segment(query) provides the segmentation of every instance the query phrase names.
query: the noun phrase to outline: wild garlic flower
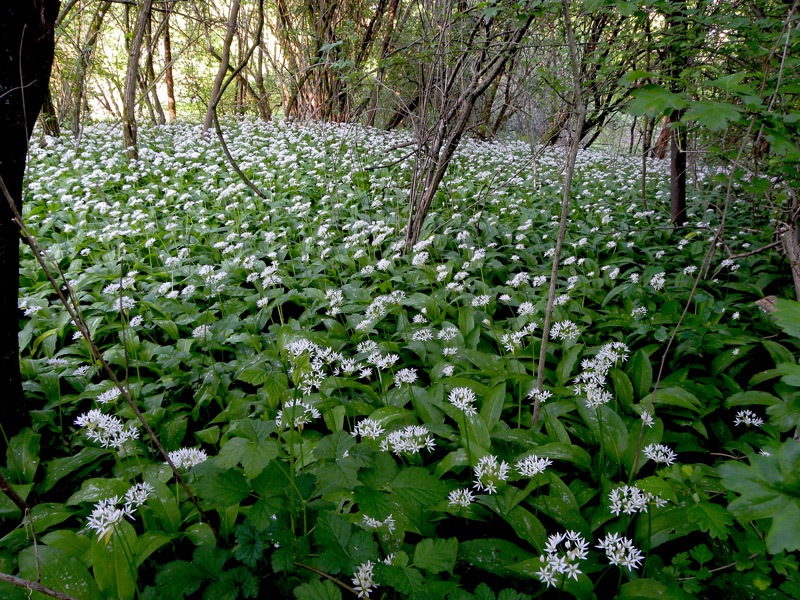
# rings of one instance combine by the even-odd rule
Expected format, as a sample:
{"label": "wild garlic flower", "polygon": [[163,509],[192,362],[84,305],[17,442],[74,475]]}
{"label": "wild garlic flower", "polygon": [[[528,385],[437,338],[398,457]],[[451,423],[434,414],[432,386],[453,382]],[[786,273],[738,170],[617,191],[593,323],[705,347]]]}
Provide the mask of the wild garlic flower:
{"label": "wild garlic flower", "polygon": [[97,402],[100,404],[106,404],[117,399],[121,393],[119,387],[113,387],[101,393],[97,398]]}
{"label": "wild garlic flower", "polygon": [[462,488],[451,491],[448,496],[448,502],[450,506],[465,508],[469,506],[475,499],[475,498],[471,491],[467,488]]}
{"label": "wild garlic flower", "polygon": [[644,425],[651,428],[654,426],[654,420],[652,414],[646,410],[644,410],[641,415],[641,419]]}
{"label": "wild garlic flower", "polygon": [[535,455],[530,455],[520,460],[515,465],[515,467],[520,474],[525,477],[533,477],[545,471],[552,464],[552,460],[548,458],[541,458]]}
{"label": "wild garlic flower", "polygon": [[648,459],[652,460],[656,463],[662,463],[668,466],[674,463],[677,458],[677,454],[668,447],[661,444],[651,444],[642,449]]}
{"label": "wild garlic flower", "polygon": [[565,341],[573,339],[581,334],[576,324],[569,320],[564,320],[553,323],[550,332],[550,338],[553,340],[557,340]]}
{"label": "wild garlic flower", "polygon": [[284,418],[291,420],[292,427],[296,429],[302,429],[305,425],[310,423],[319,418],[322,414],[314,407],[297,399],[291,399],[284,403],[283,409],[279,410],[276,416],[276,425],[280,430],[285,426],[289,426],[288,422],[284,422]]}
{"label": "wild garlic flower", "polygon": [[[126,493],[123,499],[116,495],[97,502],[90,516],[87,520],[87,527],[96,532],[99,538],[108,538],[124,517],[131,518],[138,507],[145,503],[150,494],[155,490],[149,483],[141,483],[133,486]],[[117,505],[124,499],[122,506]]]}
{"label": "wild garlic flower", "polygon": [[634,546],[632,540],[615,533],[609,533],[596,547],[604,550],[611,564],[626,567],[631,571],[639,566],[639,564],[644,558],[643,554]]}
{"label": "wild garlic flower", "polygon": [[196,339],[206,339],[210,334],[211,328],[208,324],[203,324],[193,329],[192,333],[192,337]]}
{"label": "wild garlic flower", "polygon": [[658,291],[662,290],[666,282],[665,275],[666,277],[666,272],[661,272],[652,276],[648,284],[655,289],[654,290]]}
{"label": "wild garlic flower", "polygon": [[191,448],[181,448],[177,450],[169,452],[168,455],[170,460],[176,468],[191,468],[198,464],[206,461],[208,457],[205,451],[201,449]]}
{"label": "wild garlic flower", "polygon": [[475,480],[474,487],[479,491],[485,491],[489,494],[494,494],[497,490],[497,483],[508,480],[509,466],[505,461],[498,461],[498,457],[493,455],[487,455],[480,458],[477,464],[474,468],[474,476]]}
{"label": "wild garlic flower", "polygon": [[477,413],[474,403],[476,400],[476,395],[474,391],[467,387],[455,387],[450,392],[448,398],[449,402],[458,409],[464,412],[467,416],[471,416]]}
{"label": "wild garlic flower", "polygon": [[99,538],[108,537],[127,514],[125,508],[116,506],[120,500],[119,496],[114,496],[97,502],[91,514],[87,520],[87,527],[96,532]]}
{"label": "wild garlic flower", "polygon": [[376,586],[373,576],[374,564],[370,561],[360,564],[353,576],[352,581],[354,590],[358,593],[358,598],[369,598],[371,593]]}
{"label": "wild garlic flower", "polygon": [[395,375],[394,383],[398,387],[404,384],[410,385],[416,382],[418,377],[415,369],[407,368],[403,368],[398,371]]}
{"label": "wild garlic flower", "polygon": [[376,530],[385,527],[391,535],[395,529],[395,522],[391,514],[383,521],[373,518],[366,514],[363,514],[362,521],[362,526],[371,530]]}
{"label": "wild garlic flower", "polygon": [[378,439],[384,432],[383,427],[376,421],[369,418],[364,418],[354,428],[351,434],[354,437],[361,436],[362,438],[373,439]]}
{"label": "wild garlic flower", "polygon": [[759,427],[763,425],[764,421],[753,412],[747,409],[736,412],[737,413],[733,423],[737,426],[739,425],[754,426]]}
{"label": "wild garlic flower", "polygon": [[644,492],[636,486],[628,485],[623,485],[612,490],[608,495],[610,506],[610,510],[614,515],[627,514],[634,514],[640,512],[647,512],[649,504],[654,503],[657,507],[663,506],[666,502],[660,496],[655,496],[648,492]]}
{"label": "wild garlic flower", "polygon": [[576,579],[582,572],[579,567],[579,561],[588,558],[588,544],[579,533],[569,530],[565,532],[551,535],[545,547],[545,554],[541,555],[540,559],[544,564],[536,574],[542,582],[549,586],[557,586],[561,578],[557,575],[562,575]]}
{"label": "wild garlic flower", "polygon": [[381,442],[380,447],[382,451],[389,451],[398,456],[403,453],[414,454],[419,453],[423,448],[432,451],[435,447],[435,442],[426,427],[421,425],[410,425],[401,429],[390,432]]}
{"label": "wild garlic flower", "polygon": [[125,442],[139,437],[139,429],[133,425],[125,426],[117,416],[103,414],[99,409],[95,409],[79,416],[75,421],[75,425],[87,428],[86,435],[90,440],[98,441],[104,448],[120,449]]}

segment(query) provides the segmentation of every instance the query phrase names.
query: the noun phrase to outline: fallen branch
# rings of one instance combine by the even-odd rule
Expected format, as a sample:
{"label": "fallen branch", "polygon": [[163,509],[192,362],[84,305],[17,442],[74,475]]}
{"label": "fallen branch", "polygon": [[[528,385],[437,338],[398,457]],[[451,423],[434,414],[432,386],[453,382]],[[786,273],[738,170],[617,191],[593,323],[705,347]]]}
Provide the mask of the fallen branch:
{"label": "fallen branch", "polygon": [[2,573],[0,573],[0,581],[13,585],[13,586],[29,590],[29,592],[37,592],[61,600],[78,600],[74,597],[63,593],[45,586],[37,582],[27,580],[14,576]]}

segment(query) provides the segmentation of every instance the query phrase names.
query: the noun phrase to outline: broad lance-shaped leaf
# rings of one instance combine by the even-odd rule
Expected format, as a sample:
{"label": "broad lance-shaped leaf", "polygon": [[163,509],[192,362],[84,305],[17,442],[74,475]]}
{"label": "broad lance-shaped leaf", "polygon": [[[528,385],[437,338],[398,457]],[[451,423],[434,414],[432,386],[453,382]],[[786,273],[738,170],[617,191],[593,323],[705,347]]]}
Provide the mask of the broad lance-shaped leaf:
{"label": "broad lance-shaped leaf", "polygon": [[738,517],[745,520],[773,519],[766,538],[767,549],[774,554],[784,551],[800,550],[800,444],[791,438],[783,443],[779,450],[767,456],[759,454],[750,457],[750,465],[731,461],[720,466],[719,471],[722,477],[722,485],[740,495],[729,506],[729,510]]}

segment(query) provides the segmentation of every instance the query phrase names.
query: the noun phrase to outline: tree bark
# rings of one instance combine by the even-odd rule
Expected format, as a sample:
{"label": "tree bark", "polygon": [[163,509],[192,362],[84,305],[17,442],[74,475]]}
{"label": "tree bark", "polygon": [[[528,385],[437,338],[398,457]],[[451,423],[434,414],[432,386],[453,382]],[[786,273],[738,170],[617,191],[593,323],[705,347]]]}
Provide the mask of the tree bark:
{"label": "tree bark", "polygon": [[213,126],[213,118],[214,112],[219,101],[220,90],[230,62],[230,51],[238,17],[240,6],[240,0],[234,0],[231,6],[223,47],[221,63],[213,85],[205,118],[203,130],[205,134]]}
{"label": "tree bark", "polygon": [[128,160],[138,160],[136,112],[136,94],[139,65],[139,59],[148,19],[149,21],[153,0],[142,0],[133,39],[130,46],[125,81],[123,115],[122,123],[124,144]]}
{"label": "tree bark", "polygon": [[74,71],[72,85],[72,105],[71,126],[72,134],[77,138],[80,131],[85,95],[85,80],[100,31],[106,15],[111,7],[111,2],[107,1],[100,4],[90,24],[83,46],[78,55]]}
{"label": "tree bark", "polygon": [[[17,208],[21,211],[24,170],[29,140],[47,92],[54,51],[54,25],[60,6],[59,0],[34,0],[8,3],[0,10],[0,141],[0,177]],[[0,321],[0,419],[0,456],[4,455],[7,441],[29,423],[28,410],[22,388],[19,364],[18,334],[19,252],[19,232],[4,193],[0,192],[0,314],[5,315]]]}
{"label": "tree bark", "polygon": [[169,20],[170,16],[171,5],[168,3],[164,17],[164,39],[163,44],[164,50],[165,76],[169,121],[171,123],[175,123],[177,119],[176,104],[173,71],[173,63],[171,47],[170,28]]}

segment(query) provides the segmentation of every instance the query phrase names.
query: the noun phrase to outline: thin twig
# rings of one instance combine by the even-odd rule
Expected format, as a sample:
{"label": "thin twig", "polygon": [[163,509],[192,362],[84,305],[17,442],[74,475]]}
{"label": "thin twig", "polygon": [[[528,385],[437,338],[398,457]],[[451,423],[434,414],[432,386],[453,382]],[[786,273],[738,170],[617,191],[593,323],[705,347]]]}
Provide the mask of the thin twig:
{"label": "thin twig", "polygon": [[0,490],[24,513],[30,510],[30,506],[19,495],[0,472]]}
{"label": "thin twig", "polygon": [[77,600],[76,598],[45,586],[37,582],[27,580],[14,576],[2,573],[0,573],[0,581],[10,584],[16,587],[22,588],[33,592],[37,592],[61,600]]}
{"label": "thin twig", "polygon": [[299,567],[306,569],[323,577],[329,580],[355,595],[361,597],[358,591],[353,588],[335,577],[316,568],[299,562],[295,562],[294,564]]}

